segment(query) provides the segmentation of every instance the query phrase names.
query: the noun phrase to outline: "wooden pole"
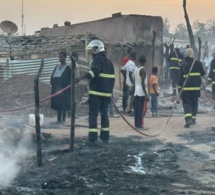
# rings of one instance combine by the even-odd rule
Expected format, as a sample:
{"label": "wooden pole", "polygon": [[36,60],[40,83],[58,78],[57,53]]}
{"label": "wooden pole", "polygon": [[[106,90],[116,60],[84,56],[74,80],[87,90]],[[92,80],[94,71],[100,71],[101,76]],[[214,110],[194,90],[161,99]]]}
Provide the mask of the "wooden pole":
{"label": "wooden pole", "polygon": [[[85,48],[87,47],[88,43],[88,34],[89,33],[85,34]],[[89,60],[88,51],[85,49],[85,57],[89,65]]]}
{"label": "wooden pole", "polygon": [[201,60],[201,47],[202,43],[200,37],[198,37],[198,41],[199,49],[198,56],[198,60]]}
{"label": "wooden pole", "polygon": [[10,66],[9,59],[7,57],[6,63],[7,77],[8,80],[10,77]]}
{"label": "wooden pole", "polygon": [[42,155],[41,138],[41,132],[40,123],[39,106],[39,87],[38,82],[39,84],[39,78],[41,74],[44,65],[44,61],[42,58],[41,63],[41,65],[39,70],[37,74],[34,79],[34,85],[35,101],[35,119],[36,127],[35,125],[36,130],[36,134],[37,150],[37,163],[38,167],[41,167],[42,165]]}
{"label": "wooden pole", "polygon": [[155,54],[155,43],[156,37],[156,33],[157,32],[153,31],[153,35],[152,44],[152,66],[154,66]]}
{"label": "wooden pole", "polygon": [[189,18],[186,8],[186,0],[183,0],[183,3],[184,15],[187,27],[189,37],[190,41],[191,48],[193,49],[196,59],[198,56],[198,52],[195,44],[195,40],[192,29],[189,19]]}
{"label": "wooden pole", "polygon": [[76,63],[75,59],[71,56],[71,85],[72,83],[71,90],[71,121],[70,138],[70,150],[73,151],[74,149],[74,144],[75,128],[75,114],[76,110],[75,95],[75,75]]}

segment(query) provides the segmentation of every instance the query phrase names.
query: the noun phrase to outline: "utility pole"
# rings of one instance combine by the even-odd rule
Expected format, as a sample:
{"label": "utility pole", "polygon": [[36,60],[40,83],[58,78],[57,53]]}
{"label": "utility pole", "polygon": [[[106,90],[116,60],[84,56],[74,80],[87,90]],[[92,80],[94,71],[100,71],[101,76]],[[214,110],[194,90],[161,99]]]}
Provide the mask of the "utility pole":
{"label": "utility pole", "polygon": [[23,0],[22,1],[22,12],[21,16],[22,24],[21,22],[22,32],[22,37],[24,34],[24,9]]}

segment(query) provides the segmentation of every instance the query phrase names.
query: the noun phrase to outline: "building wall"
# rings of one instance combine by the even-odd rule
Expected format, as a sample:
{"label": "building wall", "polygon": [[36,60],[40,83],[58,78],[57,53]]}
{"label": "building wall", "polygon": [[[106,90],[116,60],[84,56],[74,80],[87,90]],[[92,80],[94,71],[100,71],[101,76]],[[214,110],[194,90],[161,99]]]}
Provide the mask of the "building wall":
{"label": "building wall", "polygon": [[[68,35],[89,34],[94,34],[101,39],[106,43],[115,44],[124,44],[128,43],[132,45],[137,52],[138,56],[143,53],[147,59],[147,70],[149,74],[152,67],[152,55],[153,47],[152,49],[153,30],[156,34],[155,45],[155,56],[154,65],[161,67],[162,63],[163,55],[163,21],[161,17],[155,16],[133,15],[122,15],[120,16],[107,18],[95,21],[88,22],[66,26],[48,29],[44,29],[40,31],[40,36],[64,36]],[[121,80],[120,76],[121,60],[124,55],[126,55],[126,48],[124,47],[123,49],[115,51],[108,51],[108,55],[112,60],[115,66],[116,76],[116,89],[121,89]],[[140,42],[143,43],[141,47],[139,46],[135,46],[135,44]]]}

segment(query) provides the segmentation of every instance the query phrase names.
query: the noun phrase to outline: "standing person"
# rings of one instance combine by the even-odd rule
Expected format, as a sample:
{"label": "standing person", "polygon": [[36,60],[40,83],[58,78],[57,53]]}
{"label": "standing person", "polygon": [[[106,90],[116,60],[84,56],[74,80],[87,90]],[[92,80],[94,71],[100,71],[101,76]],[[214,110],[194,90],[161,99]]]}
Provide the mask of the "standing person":
{"label": "standing person", "polygon": [[98,139],[98,132],[97,119],[100,111],[101,117],[101,125],[100,138],[102,141],[107,143],[109,140],[109,126],[108,105],[110,102],[114,86],[115,80],[114,67],[112,62],[106,56],[104,45],[102,41],[97,39],[93,40],[87,45],[86,50],[91,50],[93,58],[90,71],[88,71],[85,77],[89,80],[89,98],[88,102],[89,108],[89,132],[88,137],[90,142],[96,142]]}
{"label": "standing person", "polygon": [[138,128],[144,128],[144,116],[146,112],[147,106],[148,97],[148,93],[146,88],[147,84],[147,76],[146,71],[144,66],[146,62],[146,59],[144,55],[141,55],[139,58],[139,66],[135,68],[134,78],[135,82],[134,99],[134,117],[135,127]]}
{"label": "standing person", "polygon": [[203,56],[202,61],[205,62],[205,61],[208,57],[209,48],[208,43],[208,41],[205,41],[205,44],[202,46],[203,50]]}
{"label": "standing person", "polygon": [[[212,53],[213,58],[210,64],[210,68],[208,78],[209,82],[213,83],[212,84],[212,98],[215,102],[215,52]],[[214,108],[215,110],[215,106],[214,104]]]}
{"label": "standing person", "polygon": [[152,117],[156,117],[158,112],[158,95],[159,97],[158,88],[158,79],[157,77],[158,69],[157,67],[153,67],[152,70],[152,74],[150,75],[149,82],[149,91],[151,98],[151,109]]}
{"label": "standing person", "polygon": [[[67,55],[66,52],[60,52],[59,55],[59,62],[60,62],[55,68],[51,76],[50,85],[51,83],[51,94],[54,94],[71,84],[71,68],[66,63],[66,59]],[[70,104],[70,89],[67,89],[67,90],[63,92],[58,95],[51,98],[51,107],[52,109],[57,111],[57,124],[64,123],[66,119],[66,112],[68,109],[69,111],[71,107]]]}
{"label": "standing person", "polygon": [[180,51],[180,44],[175,44],[174,47],[173,51],[169,54],[168,59],[169,65],[170,75],[172,82],[172,91],[173,89],[172,95],[175,96],[177,95],[177,87],[180,77],[179,79],[180,71],[180,67],[183,60],[183,55]]}
{"label": "standing person", "polygon": [[127,96],[129,98],[129,102],[128,100],[126,107],[127,109],[127,113],[132,113],[134,92],[134,73],[136,65],[135,66],[136,55],[137,55],[135,51],[132,51],[129,56],[130,58],[130,60],[121,68],[121,72],[126,75],[126,76]]}
{"label": "standing person", "polygon": [[[122,87],[123,92],[122,105],[123,109],[123,113],[126,113],[126,110],[128,97],[126,81],[126,72],[124,71],[122,72],[121,72],[123,76],[123,89]],[[123,58],[122,63],[122,68],[130,59],[130,57],[129,56],[133,49],[134,48],[130,47],[127,49],[127,55]]]}
{"label": "standing person", "polygon": [[[198,98],[200,97],[201,83],[201,76],[205,75],[205,72],[202,64],[201,61],[197,60],[194,59],[194,53],[192,49],[188,47],[185,52],[185,60],[181,67],[181,71],[179,85],[179,90],[182,90],[181,96],[185,115],[185,128],[189,128],[191,124],[196,124],[196,117],[198,109]],[[185,86],[184,84],[185,80],[188,76],[188,78],[186,81]],[[189,73],[190,69],[192,71]]]}

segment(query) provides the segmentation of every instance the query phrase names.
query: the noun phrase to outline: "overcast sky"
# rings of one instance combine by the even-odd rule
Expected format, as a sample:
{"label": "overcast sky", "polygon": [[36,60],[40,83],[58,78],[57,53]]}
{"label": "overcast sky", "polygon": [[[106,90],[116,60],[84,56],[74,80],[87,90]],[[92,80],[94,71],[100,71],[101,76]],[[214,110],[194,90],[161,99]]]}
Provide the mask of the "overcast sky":
{"label": "overcast sky", "polygon": [[[24,17],[25,31],[27,35],[32,34],[36,31],[41,29],[41,27],[51,27],[55,24],[63,26],[65,21],[70,21],[72,24],[110,17],[113,13],[120,12],[123,14],[135,14],[159,16],[168,18],[173,30],[177,24],[185,22],[182,5],[184,0],[23,0],[24,8]],[[187,8],[191,23],[197,20],[205,22],[209,19],[215,18],[215,0],[187,0]],[[19,30],[17,31],[21,34],[22,30],[21,26],[22,0],[0,0],[0,21],[9,20],[17,24]]]}

